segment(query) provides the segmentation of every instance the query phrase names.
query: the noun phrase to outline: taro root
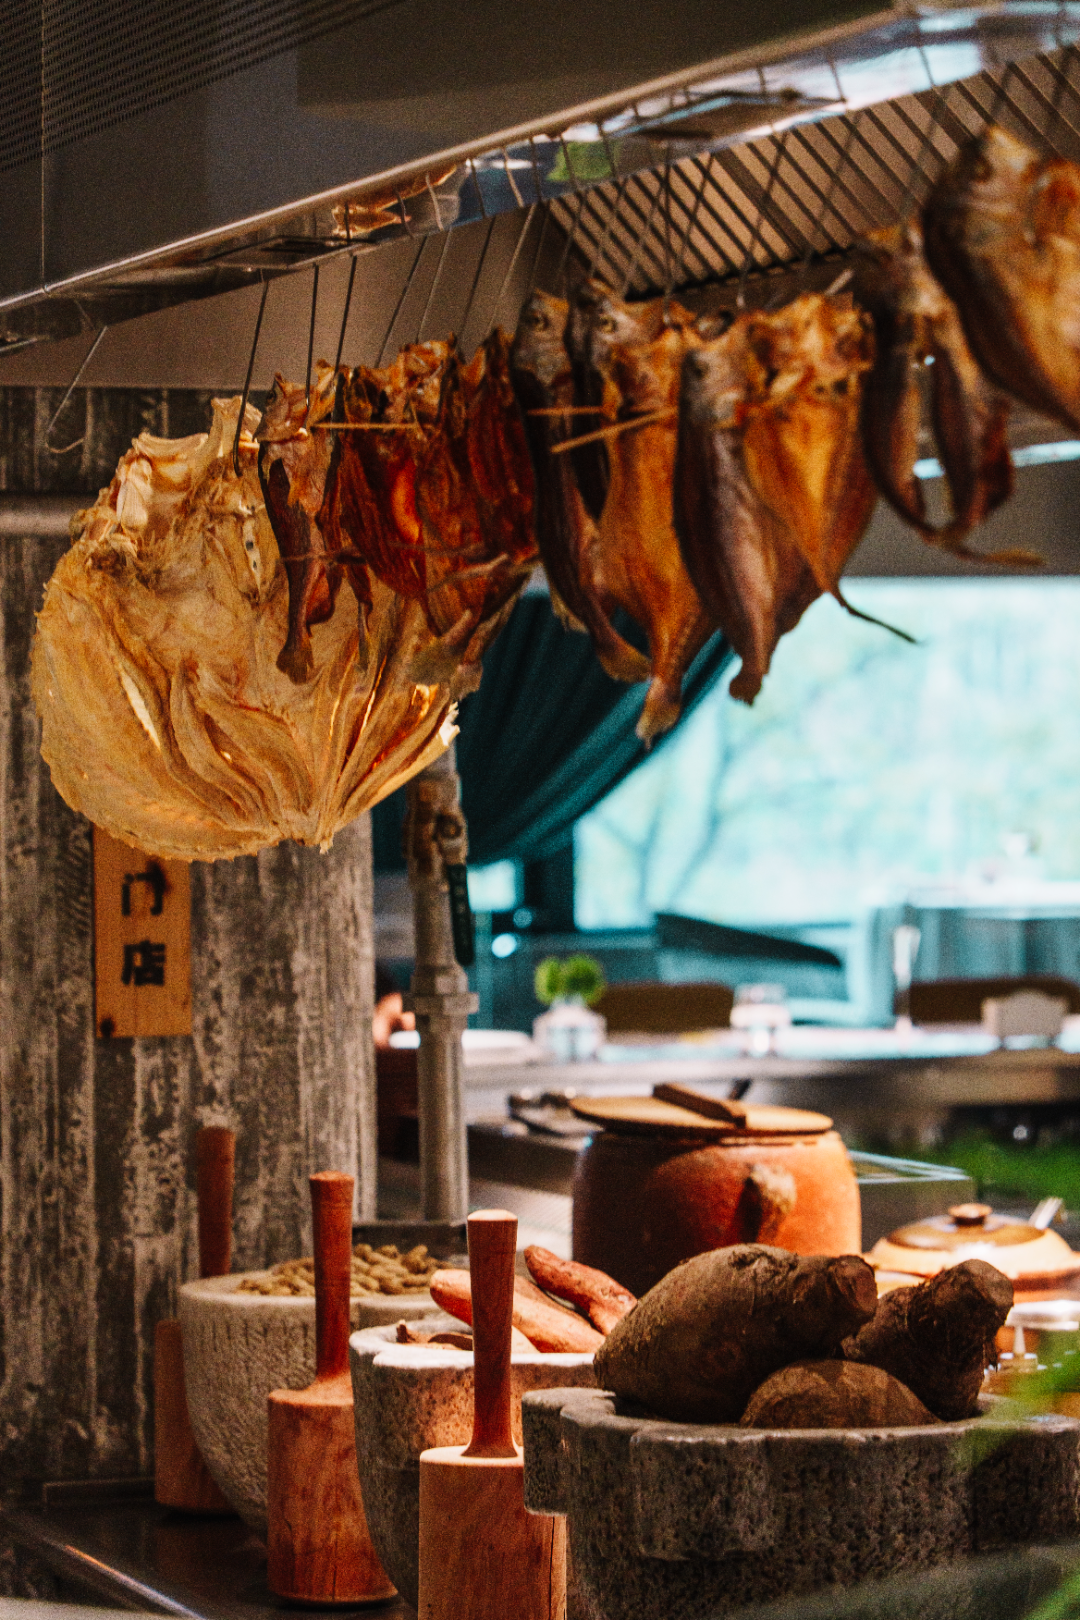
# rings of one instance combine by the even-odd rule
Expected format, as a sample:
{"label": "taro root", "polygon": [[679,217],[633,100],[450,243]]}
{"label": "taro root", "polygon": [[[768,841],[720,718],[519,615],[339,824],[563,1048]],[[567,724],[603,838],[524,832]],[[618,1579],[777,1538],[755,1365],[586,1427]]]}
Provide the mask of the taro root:
{"label": "taro root", "polygon": [[[327,847],[334,833],[441,754],[454,734],[451,706],[479,679],[480,668],[432,632],[422,601],[407,599],[376,577],[362,615],[351,590],[332,592],[303,622],[289,623],[289,584],[260,490],[252,432],[259,418],[250,406],[240,442],[240,477],[233,470],[232,453],[239,401],[216,401],[209,433],[173,441],[140,434],[94,505],[73,519],[73,542],[47,586],[33,652],[33,693],[42,723],[42,753],[67,804],[120,839],[161,856],[208,860],[255,852],[286,838]],[[294,678],[310,660],[310,673],[298,682],[278,667],[291,627]]]}
{"label": "taro root", "polygon": [[659,1282],[605,1338],[595,1355],[597,1385],[668,1419],[697,1422],[733,1422],[739,1420],[753,1392],[775,1371],[797,1360],[825,1358],[837,1352],[841,1342],[872,1317],[878,1301],[872,1269],[858,1256],[803,1256],[765,1245],[747,1244],[711,1251],[684,1262]]}
{"label": "taro root", "polygon": [[843,1360],[799,1361],[773,1374],[753,1395],[740,1421],[744,1427],[776,1429],[835,1429],[932,1425],[937,1420],[904,1384],[879,1368]]}
{"label": "taro root", "polygon": [[945,1269],[922,1284],[894,1289],[881,1299],[875,1317],[842,1347],[846,1359],[882,1368],[906,1384],[936,1416],[948,1422],[973,1416],[986,1367],[996,1362],[994,1339],[1013,1304],[1013,1286],[1001,1272],[983,1260],[973,1259]]}

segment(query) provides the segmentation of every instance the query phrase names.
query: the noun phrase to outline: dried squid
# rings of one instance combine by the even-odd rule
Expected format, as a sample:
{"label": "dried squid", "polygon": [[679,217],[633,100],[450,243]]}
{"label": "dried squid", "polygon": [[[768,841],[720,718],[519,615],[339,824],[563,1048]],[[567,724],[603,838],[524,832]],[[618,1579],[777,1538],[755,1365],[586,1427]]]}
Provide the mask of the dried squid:
{"label": "dried squid", "polygon": [[713,622],[722,629],[743,662],[730,687],[731,695],[749,704],[758,693],[780,637],[795,626],[807,607],[822,593],[814,573],[785,522],[762,501],[747,471],[741,427],[748,400],[750,361],[748,320],[743,317],[722,337],[688,353],[683,364],[678,416],[678,446],[674,482],[674,514],[683,558],[698,593]]}
{"label": "dried squid", "polygon": [[[216,401],[209,433],[175,441],[140,435],[93,506],[73,519],[73,542],[49,581],[35,636],[31,682],[42,725],[42,752],[67,803],[118,838],[165,857],[213,859],[258,851],[285,838],[325,846],[339,829],[441,753],[453,735],[452,706],[475,675],[443,661],[444,679],[431,680],[432,632],[423,607],[374,577],[362,632],[350,593],[340,592],[327,617],[318,610],[309,626],[312,674],[300,683],[279,668],[278,655],[300,619],[290,620],[288,579],[262,497],[250,407],[240,441],[240,477],[233,469],[232,452],[240,401]],[[292,469],[305,491],[308,471],[318,484],[318,465]]]}
{"label": "dried squid", "polygon": [[637,733],[647,741],[671,727],[679,716],[682,678],[713,629],[683,562],[673,520],[673,481],[678,429],[677,408],[683,357],[700,341],[692,329],[671,326],[651,341],[614,346],[605,372],[604,411],[622,431],[609,439],[610,484],[598,528],[593,576],[601,599],[617,602],[647,631],[651,677]]}
{"label": "dried squid", "polygon": [[539,290],[533,293],[522,311],[511,353],[514,384],[524,417],[534,474],[537,542],[551,590],[553,608],[566,623],[590,633],[602,666],[611,677],[632,682],[649,678],[648,660],[615,631],[591,579],[597,529],[581,498],[568,454],[553,453],[555,446],[574,435],[574,416],[551,414],[573,402],[573,383],[569,359],[563,340],[568,311],[566,302]]}
{"label": "dried squid", "polygon": [[[857,245],[855,295],[874,321],[876,356],[863,392],[863,447],[879,487],[896,511],[927,540],[961,556],[1009,564],[1039,562],[1028,552],[977,553],[963,541],[969,531],[1004,503],[1012,492],[1014,479],[1007,437],[1008,399],[981,374],[965,338],[958,311],[926,264],[919,225],[913,221],[871,232]],[[931,422],[950,501],[951,521],[939,530],[928,520],[921,480],[915,476],[927,395]]]}
{"label": "dried squid", "polygon": [[1042,158],[1005,131],[992,125],[966,147],[933,187],[923,212],[925,251],[932,270],[957,305],[967,339],[980,366],[995,384],[1052,419],[1080,433],[1080,166],[1065,160]]}

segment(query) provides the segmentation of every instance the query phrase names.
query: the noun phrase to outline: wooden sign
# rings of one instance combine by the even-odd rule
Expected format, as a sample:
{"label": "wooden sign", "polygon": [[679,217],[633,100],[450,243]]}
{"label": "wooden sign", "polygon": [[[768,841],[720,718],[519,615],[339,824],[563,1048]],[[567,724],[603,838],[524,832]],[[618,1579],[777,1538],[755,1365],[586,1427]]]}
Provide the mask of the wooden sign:
{"label": "wooden sign", "polygon": [[149,857],[96,828],[93,834],[94,870],[96,1027],[99,1038],[191,1034],[190,944],[190,870],[187,862]]}

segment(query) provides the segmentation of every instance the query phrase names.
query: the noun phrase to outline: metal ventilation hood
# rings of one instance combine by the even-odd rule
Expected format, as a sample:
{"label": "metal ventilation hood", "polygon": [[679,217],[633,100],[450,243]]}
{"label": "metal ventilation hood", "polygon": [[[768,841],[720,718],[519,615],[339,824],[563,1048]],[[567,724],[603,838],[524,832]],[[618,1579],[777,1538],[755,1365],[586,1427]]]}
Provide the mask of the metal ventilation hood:
{"label": "metal ventilation hood", "polygon": [[[125,0],[21,0],[5,15],[5,54],[0,66],[0,218],[6,250],[0,263],[0,354],[283,274],[316,261],[543,203],[589,259],[612,263],[633,291],[670,277],[672,210],[681,209],[689,278],[715,279],[748,253],[756,269],[800,261],[804,240],[819,257],[843,245],[845,192],[880,188],[864,133],[843,156],[862,177],[838,193],[828,130],[865,109],[915,96],[907,130],[889,136],[916,169],[929,148],[919,135],[936,88],[984,75],[992,100],[1006,64],[1071,45],[1080,35],[1080,0],[1003,0],[997,4],[875,10],[857,0],[758,0],[752,5],[684,0],[597,0],[516,6],[448,0],[162,0],[153,8]],[[813,161],[799,206],[786,170],[798,139]],[[754,156],[781,138],[786,155],[772,169]]]}

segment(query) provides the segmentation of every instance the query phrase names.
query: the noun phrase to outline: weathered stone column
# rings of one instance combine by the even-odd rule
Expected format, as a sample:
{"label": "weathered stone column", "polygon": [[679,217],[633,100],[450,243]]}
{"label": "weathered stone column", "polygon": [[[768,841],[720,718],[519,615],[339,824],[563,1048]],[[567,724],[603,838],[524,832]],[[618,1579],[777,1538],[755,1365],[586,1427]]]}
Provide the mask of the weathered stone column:
{"label": "weathered stone column", "polygon": [[0,532],[0,1498],[31,1495],[41,1479],[145,1475],[152,1471],[151,1353],[155,1321],[175,1313],[176,1284],[195,1274],[194,1135],[202,1123],[228,1123],[238,1134],[234,1264],[239,1270],[310,1251],[307,1175],[318,1168],[340,1168],[358,1176],[360,1217],[374,1216],[375,1165],[370,826],[366,816],[340,835],[328,855],[286,844],[253,858],[192,867],[193,1037],[98,1041],[94,1029],[91,828],[58,798],[43,762],[29,687],[29,657],[35,610],[66,537],[43,521],[37,534]]}

